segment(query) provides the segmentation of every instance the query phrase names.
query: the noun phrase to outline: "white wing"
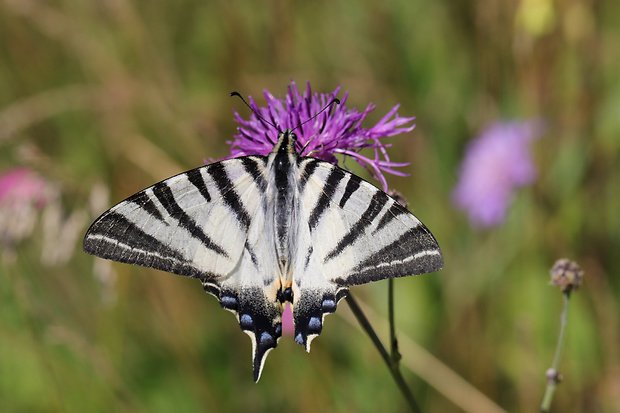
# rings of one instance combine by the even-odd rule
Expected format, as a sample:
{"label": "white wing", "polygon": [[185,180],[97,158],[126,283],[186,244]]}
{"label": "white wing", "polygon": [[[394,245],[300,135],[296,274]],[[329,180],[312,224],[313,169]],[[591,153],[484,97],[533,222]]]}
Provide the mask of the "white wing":
{"label": "white wing", "polygon": [[254,378],[258,380],[267,353],[275,347],[281,334],[281,302],[277,299],[281,284],[275,265],[271,217],[265,215],[268,200],[265,194],[267,183],[265,173],[266,157],[249,156],[219,162],[192,170],[165,180],[134,195],[110,209],[94,222],[84,238],[83,247],[87,253],[121,262],[139,265],[200,279],[206,291],[218,298],[222,307],[236,314],[242,329],[252,338],[253,348]]}
{"label": "white wing", "polygon": [[311,158],[302,158],[300,165],[299,195],[300,213],[298,225],[299,245],[295,258],[293,276],[293,307],[296,332],[295,340],[309,349],[311,340],[321,332],[324,315],[335,311],[338,301],[346,295],[348,287],[388,278],[400,277],[437,271],[443,267],[443,258],[439,246],[431,233],[415,216],[384,192],[358,177],[331,164]]}

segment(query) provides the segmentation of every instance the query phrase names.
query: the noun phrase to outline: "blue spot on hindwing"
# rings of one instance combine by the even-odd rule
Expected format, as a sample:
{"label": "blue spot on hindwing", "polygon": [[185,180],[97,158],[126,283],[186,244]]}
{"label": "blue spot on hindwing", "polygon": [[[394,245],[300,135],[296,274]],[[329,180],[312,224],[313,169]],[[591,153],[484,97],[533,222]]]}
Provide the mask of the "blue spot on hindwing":
{"label": "blue spot on hindwing", "polygon": [[270,334],[266,332],[262,332],[260,339],[260,345],[262,346],[271,347],[275,346],[275,341],[274,337]]}
{"label": "blue spot on hindwing", "polygon": [[332,298],[326,298],[322,303],[322,311],[326,313],[334,313],[336,310],[337,305],[336,304],[335,300],[331,299]]}
{"label": "blue spot on hindwing", "polygon": [[252,317],[248,314],[242,314],[240,318],[240,325],[243,330],[253,330],[254,328],[254,323]]}
{"label": "blue spot on hindwing", "polygon": [[226,309],[232,310],[236,310],[238,306],[238,302],[236,298],[232,296],[222,296],[220,302],[221,306]]}
{"label": "blue spot on hindwing", "polygon": [[309,322],[308,325],[308,333],[311,334],[319,334],[322,330],[322,323],[320,318],[316,317],[311,317]]}

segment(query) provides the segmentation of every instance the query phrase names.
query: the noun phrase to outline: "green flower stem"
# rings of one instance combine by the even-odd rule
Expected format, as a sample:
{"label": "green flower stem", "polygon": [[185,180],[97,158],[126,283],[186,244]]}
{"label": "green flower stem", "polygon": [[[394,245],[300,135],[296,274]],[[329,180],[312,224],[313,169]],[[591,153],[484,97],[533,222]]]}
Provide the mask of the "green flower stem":
{"label": "green flower stem", "polygon": [[551,377],[547,376],[547,384],[540,409],[541,413],[545,413],[549,411],[551,403],[556,387],[559,382],[558,373],[557,373],[564,345],[566,328],[568,319],[570,298],[570,289],[563,292],[563,309],[560,318],[560,329],[554,357],[552,365],[548,371],[555,372],[555,375]]}
{"label": "green flower stem", "polygon": [[[411,391],[407,385],[398,367],[398,363],[393,363],[392,359],[381,342],[371,325],[359,306],[353,297],[351,293],[349,293],[346,298],[348,304],[359,323],[366,332],[384,360],[393,378],[401,392],[414,412],[420,413],[421,411]],[[392,307],[393,299],[390,303],[390,307]],[[393,324],[393,319],[391,319],[390,324]],[[390,330],[394,329],[391,325]],[[393,309],[389,311],[393,313]]]}

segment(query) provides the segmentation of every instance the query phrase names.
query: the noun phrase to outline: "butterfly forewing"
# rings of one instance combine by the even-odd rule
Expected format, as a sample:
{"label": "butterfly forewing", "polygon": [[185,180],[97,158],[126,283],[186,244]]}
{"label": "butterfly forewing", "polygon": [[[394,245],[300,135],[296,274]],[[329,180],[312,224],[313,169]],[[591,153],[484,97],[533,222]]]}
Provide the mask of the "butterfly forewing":
{"label": "butterfly forewing", "polygon": [[[227,204],[223,195],[233,187],[218,189],[211,172],[215,165],[239,172],[239,160],[233,159],[186,172],[165,180],[134,195],[107,211],[92,224],[85,237],[83,247],[86,252],[108,259],[150,267],[178,274],[208,280],[228,274],[238,262],[247,238],[247,227],[240,225],[234,212]],[[258,189],[250,175],[238,172],[237,185],[250,195],[258,195]]]}

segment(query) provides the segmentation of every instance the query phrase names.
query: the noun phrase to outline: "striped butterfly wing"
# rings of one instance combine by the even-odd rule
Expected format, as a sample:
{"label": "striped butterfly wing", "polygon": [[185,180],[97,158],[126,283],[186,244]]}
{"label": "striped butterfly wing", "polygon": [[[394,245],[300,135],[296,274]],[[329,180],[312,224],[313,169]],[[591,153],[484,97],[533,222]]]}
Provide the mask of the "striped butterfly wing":
{"label": "striped butterfly wing", "polygon": [[275,264],[276,260],[270,230],[273,218],[267,214],[269,198],[265,193],[268,180],[266,176],[266,156],[249,156],[218,162],[183,173],[158,183],[124,200],[99,217],[91,226],[84,239],[83,248],[87,253],[125,263],[135,264],[200,279],[205,289],[219,300],[222,307],[236,314],[243,331],[250,336],[253,346],[254,377],[257,382],[267,353],[276,346],[281,333],[281,302],[277,299],[281,284]]}
{"label": "striped butterfly wing", "polygon": [[309,351],[311,340],[321,332],[325,314],[335,312],[338,301],[346,295],[348,287],[388,278],[400,277],[437,271],[443,267],[443,259],[438,243],[428,229],[410,212],[387,194],[361,178],[329,163],[312,158],[301,158],[300,165],[299,195],[300,213],[298,230],[301,248],[297,249],[293,274],[293,306],[295,325],[295,340]]}

